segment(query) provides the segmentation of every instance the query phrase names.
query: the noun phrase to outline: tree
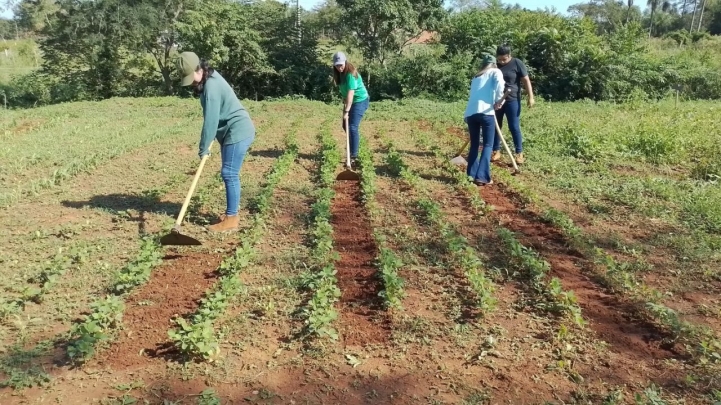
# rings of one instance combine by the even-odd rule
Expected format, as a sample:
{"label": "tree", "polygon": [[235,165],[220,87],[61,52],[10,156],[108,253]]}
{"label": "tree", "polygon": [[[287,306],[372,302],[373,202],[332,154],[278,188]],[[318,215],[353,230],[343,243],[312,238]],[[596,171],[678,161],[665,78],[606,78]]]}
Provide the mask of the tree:
{"label": "tree", "polygon": [[647,4],[651,11],[650,15],[649,36],[650,38],[653,33],[655,14],[660,4],[663,12],[667,12],[672,6],[669,1],[665,1],[661,2],[661,0],[647,0]]}
{"label": "tree", "polygon": [[484,4],[484,0],[450,0],[451,9],[455,11],[460,12],[467,11],[476,8],[483,8]]}
{"label": "tree", "polygon": [[343,10],[342,22],[351,29],[356,44],[362,51],[365,58],[369,61],[376,61],[385,65],[387,57],[394,54],[398,56],[411,41],[418,38],[425,31],[435,30],[444,17],[443,0],[337,0],[339,5]]}
{"label": "tree", "polygon": [[51,20],[59,7],[55,0],[23,0],[17,4],[14,10],[15,18],[21,28],[27,31],[35,33],[40,32],[47,24],[52,24]]}
{"label": "tree", "polygon": [[324,2],[316,6],[307,18],[305,26],[318,35],[323,38],[328,38],[341,43],[348,33],[341,21],[342,15],[342,11],[335,0],[325,0]]}
{"label": "tree", "polygon": [[709,10],[710,17],[708,21],[709,27],[709,33],[713,35],[721,35],[721,1],[716,1],[710,5]]}
{"label": "tree", "polygon": [[580,17],[587,17],[594,21],[598,26],[598,33],[601,34],[612,32],[631,21],[640,19],[641,13],[639,8],[635,6],[633,0],[627,0],[627,5],[615,0],[593,0],[586,3],[575,4],[569,7],[568,11],[573,15]]}
{"label": "tree", "polygon": [[[184,13],[177,23],[179,51],[189,50],[195,52],[199,57],[207,60],[232,84],[238,89],[241,97],[246,96],[257,97],[258,88],[262,75],[274,73],[269,64],[267,55],[260,45],[261,34],[250,27],[253,16],[250,5],[224,0],[207,0],[202,2],[202,7]],[[239,86],[240,82],[247,86]]]}

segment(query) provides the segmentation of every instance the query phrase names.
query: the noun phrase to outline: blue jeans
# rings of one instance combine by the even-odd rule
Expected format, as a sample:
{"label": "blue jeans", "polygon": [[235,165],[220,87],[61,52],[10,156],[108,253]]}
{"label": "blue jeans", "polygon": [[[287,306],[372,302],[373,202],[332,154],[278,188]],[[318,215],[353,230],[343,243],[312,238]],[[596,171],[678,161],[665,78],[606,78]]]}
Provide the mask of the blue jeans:
{"label": "blue jeans", "polygon": [[[468,117],[467,121],[470,139],[470,149],[468,159],[467,175],[471,177],[476,181],[487,183],[491,182],[490,169],[490,161],[494,139],[496,135],[494,115],[476,114]],[[479,148],[482,141],[483,147],[482,151],[479,157]]]}
{"label": "blue jeans", "polygon": [[[503,128],[503,119],[504,115],[507,117],[509,129],[514,143],[515,151],[518,154],[523,152],[522,143],[522,137],[520,125],[521,105],[521,99],[513,100],[507,101],[501,109],[495,112],[500,127]],[[500,150],[500,143],[501,141],[500,136],[496,136],[493,145],[493,151],[497,151]]]}
{"label": "blue jeans", "polygon": [[221,176],[225,184],[227,206],[225,214],[229,216],[233,216],[238,214],[241,193],[240,174],[241,167],[248,149],[254,140],[256,135],[235,143],[221,146],[221,158],[222,162],[221,171]]}
{"label": "blue jeans", "polygon": [[[357,158],[359,146],[360,138],[359,128],[360,122],[369,106],[370,97],[367,97],[365,100],[352,104],[349,113],[349,120],[350,150],[351,158]],[[345,132],[345,121],[342,122],[342,127]]]}

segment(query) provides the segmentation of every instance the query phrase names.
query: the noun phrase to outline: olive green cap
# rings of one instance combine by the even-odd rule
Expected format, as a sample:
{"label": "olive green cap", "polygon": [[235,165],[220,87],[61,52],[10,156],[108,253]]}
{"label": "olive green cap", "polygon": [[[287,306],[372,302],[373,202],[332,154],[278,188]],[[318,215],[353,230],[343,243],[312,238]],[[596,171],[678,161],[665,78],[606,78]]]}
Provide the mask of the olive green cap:
{"label": "olive green cap", "polygon": [[200,64],[200,60],[196,54],[192,52],[182,52],[177,60],[177,67],[182,77],[181,84],[183,86],[187,86],[191,85],[194,81],[194,73],[198,68]]}
{"label": "olive green cap", "polygon": [[482,65],[484,66],[490,64],[496,64],[497,62],[496,58],[492,55],[488,54],[483,56]]}

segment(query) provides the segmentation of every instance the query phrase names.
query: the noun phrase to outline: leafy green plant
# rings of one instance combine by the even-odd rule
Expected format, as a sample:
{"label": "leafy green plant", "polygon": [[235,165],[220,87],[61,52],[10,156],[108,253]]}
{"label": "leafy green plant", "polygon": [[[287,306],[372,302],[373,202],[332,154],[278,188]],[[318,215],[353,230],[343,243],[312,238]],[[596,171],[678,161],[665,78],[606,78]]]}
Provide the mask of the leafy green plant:
{"label": "leafy green plant", "polygon": [[136,258],[121,269],[116,275],[115,283],[111,289],[113,293],[119,294],[123,294],[128,292],[132,289],[147,282],[153,268],[162,262],[162,251],[159,243],[155,237],[147,236],[141,239],[140,252]]}
{"label": "leafy green plant", "polygon": [[174,321],[178,328],[169,330],[168,333],[169,338],[174,342],[176,347],[183,353],[190,356],[199,356],[206,360],[211,360],[220,353],[219,345],[215,336],[211,320],[209,319],[199,323],[188,323],[184,318],[176,318]]}
{"label": "leafy green plant", "polygon": [[82,362],[88,360],[95,352],[95,348],[98,343],[107,339],[109,331],[116,328],[120,325],[124,308],[124,303],[119,297],[113,296],[109,296],[104,299],[93,302],[90,306],[91,310],[90,314],[86,315],[81,323],[73,325],[70,333],[71,340],[67,348],[67,353],[70,358],[77,362]]}

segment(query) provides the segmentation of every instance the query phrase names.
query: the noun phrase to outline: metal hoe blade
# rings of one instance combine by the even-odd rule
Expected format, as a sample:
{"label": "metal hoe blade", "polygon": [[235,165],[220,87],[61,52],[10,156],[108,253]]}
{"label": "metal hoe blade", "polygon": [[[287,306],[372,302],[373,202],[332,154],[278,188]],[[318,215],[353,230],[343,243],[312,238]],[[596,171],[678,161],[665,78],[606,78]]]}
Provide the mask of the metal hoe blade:
{"label": "metal hoe blade", "polygon": [[466,166],[468,163],[465,158],[462,157],[462,156],[458,156],[454,158],[450,160],[450,162],[455,165],[462,166]]}
{"label": "metal hoe blade", "polygon": [[187,246],[192,246],[201,245],[202,243],[194,238],[186,235],[181,234],[178,227],[174,227],[169,234],[163,236],[160,240],[161,245],[168,246],[166,245]]}
{"label": "metal hoe blade", "polygon": [[346,170],[337,175],[336,180],[358,181],[360,180],[360,176],[355,172],[349,169]]}

